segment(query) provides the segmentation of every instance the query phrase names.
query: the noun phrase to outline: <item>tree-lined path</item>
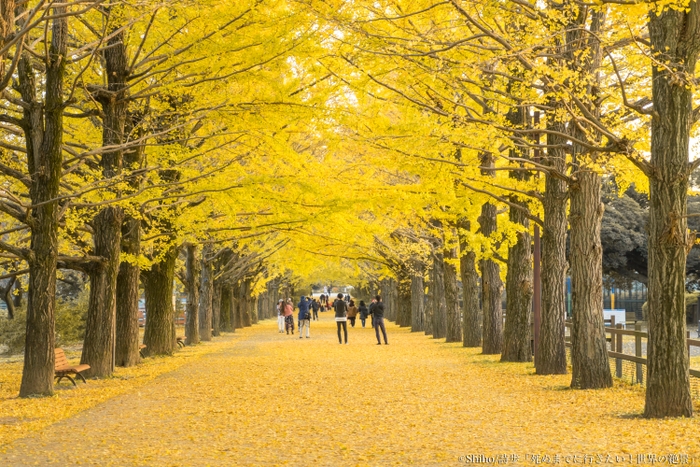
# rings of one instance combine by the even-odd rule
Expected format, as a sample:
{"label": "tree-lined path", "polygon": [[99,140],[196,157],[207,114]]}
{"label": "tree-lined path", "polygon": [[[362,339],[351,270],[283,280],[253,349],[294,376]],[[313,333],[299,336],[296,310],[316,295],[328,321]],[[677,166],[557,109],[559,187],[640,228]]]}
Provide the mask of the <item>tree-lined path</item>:
{"label": "tree-lined path", "polygon": [[321,321],[312,323],[310,340],[278,333],[272,319],[237,332],[220,352],[208,354],[141,387],[1,448],[0,465],[134,465],[138,466],[205,465],[465,465],[458,460],[463,455],[508,456],[508,465],[535,465],[530,454],[560,456],[560,464],[566,464],[567,456],[603,456],[626,456],[616,465],[637,465],[638,455],[687,454],[691,460],[700,457],[695,440],[697,423],[691,419],[649,420],[638,418],[644,407],[644,392],[621,384],[605,392],[568,389],[569,375],[535,376],[532,364],[498,363],[499,356],[480,355],[480,349],[464,349],[460,343],[449,344],[389,323],[389,346],[377,346],[372,328],[350,328],[349,345],[338,345],[331,315],[322,312]]}

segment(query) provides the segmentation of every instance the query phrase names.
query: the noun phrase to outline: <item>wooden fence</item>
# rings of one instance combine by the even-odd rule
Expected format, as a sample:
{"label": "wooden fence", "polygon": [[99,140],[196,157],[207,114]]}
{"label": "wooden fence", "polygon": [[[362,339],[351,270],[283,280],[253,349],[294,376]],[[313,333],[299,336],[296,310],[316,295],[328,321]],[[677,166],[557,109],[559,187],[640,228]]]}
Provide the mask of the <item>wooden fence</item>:
{"label": "wooden fence", "polygon": [[[635,364],[635,381],[640,384],[644,384],[644,372],[642,366],[647,364],[647,360],[644,356],[642,339],[648,339],[648,333],[641,330],[641,323],[635,323],[635,330],[623,329],[623,324],[616,323],[613,315],[610,320],[605,320],[609,325],[605,325],[606,339],[610,344],[608,352],[608,357],[615,360],[615,376],[621,379],[623,371],[623,361],[628,361]],[[623,336],[634,336],[634,341],[635,355],[623,353]],[[690,356],[690,346],[700,347],[700,339],[691,339],[689,330],[686,333],[686,343],[688,350],[688,356]],[[700,370],[689,369],[690,376],[700,378]],[[570,338],[570,334],[566,338],[566,346],[571,348]],[[572,321],[566,321],[565,326],[571,329]]]}

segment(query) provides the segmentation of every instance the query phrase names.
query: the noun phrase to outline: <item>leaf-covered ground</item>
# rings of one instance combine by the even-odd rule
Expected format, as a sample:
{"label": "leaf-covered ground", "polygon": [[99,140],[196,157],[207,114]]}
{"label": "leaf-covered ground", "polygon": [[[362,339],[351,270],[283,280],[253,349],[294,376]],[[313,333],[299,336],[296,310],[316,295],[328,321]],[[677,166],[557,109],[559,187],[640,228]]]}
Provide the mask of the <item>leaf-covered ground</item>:
{"label": "leaf-covered ground", "polygon": [[[389,346],[377,346],[371,329],[351,328],[349,345],[338,345],[332,318],[325,313],[321,322],[313,322],[310,340],[277,333],[276,322],[268,321],[241,331],[221,345],[220,351],[201,355],[180,368],[139,385],[106,402],[6,445],[0,456],[0,465],[135,465],[139,466],[212,465],[465,465],[464,456],[481,455],[511,465],[535,465],[539,463],[618,465],[664,465],[699,462],[698,421],[694,419],[648,420],[639,418],[644,402],[642,391],[622,384],[607,391],[568,391],[569,376],[535,377],[531,364],[500,364],[497,357],[479,355],[477,350],[464,349],[458,344],[446,344],[389,324]],[[88,390],[81,386],[70,398],[86,396]],[[61,406],[68,391],[62,391],[55,404]],[[44,399],[20,403],[46,406]],[[101,392],[117,381],[107,380]]]}

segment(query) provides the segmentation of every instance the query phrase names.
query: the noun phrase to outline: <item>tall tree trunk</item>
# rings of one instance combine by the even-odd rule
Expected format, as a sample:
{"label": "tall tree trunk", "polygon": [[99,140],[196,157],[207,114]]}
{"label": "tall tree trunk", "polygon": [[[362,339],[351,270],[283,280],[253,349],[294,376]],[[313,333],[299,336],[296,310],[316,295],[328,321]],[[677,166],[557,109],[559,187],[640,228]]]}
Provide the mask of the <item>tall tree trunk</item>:
{"label": "tall tree trunk", "polygon": [[234,298],[232,292],[232,287],[228,284],[224,284],[221,289],[220,318],[220,327],[222,332],[231,332],[234,330],[231,313],[233,308],[233,304],[232,302]]}
{"label": "tall tree trunk", "polygon": [[601,186],[600,177],[593,171],[581,168],[576,174],[576,182],[571,185],[571,211],[570,215],[571,231],[570,246],[572,290],[572,332],[571,336],[572,388],[593,389],[612,387],[612,382],[606,344],[603,317],[602,247],[600,237],[601,223],[604,209],[601,199]]}
{"label": "tall tree trunk", "polygon": [[31,235],[29,263],[29,297],[27,315],[24,364],[19,395],[23,397],[34,395],[53,395],[54,368],[55,324],[55,299],[58,241],[58,195],[61,176],[62,155],[63,117],[64,107],[63,92],[68,36],[68,26],[65,6],[53,7],[52,29],[48,55],[42,64],[45,68],[44,106],[37,97],[37,85],[32,66],[32,59],[28,52],[24,51],[17,70],[22,101],[28,105],[24,110],[25,140],[29,173],[31,178],[29,194],[33,207],[28,214]]}
{"label": "tall tree trunk", "polygon": [[240,294],[240,302],[243,308],[241,310],[242,324],[244,327],[248,327],[252,325],[251,313],[249,297],[250,295],[250,279],[246,279],[241,281]]}
{"label": "tall tree trunk", "polygon": [[198,257],[196,245],[192,244],[186,244],[186,251],[187,256],[186,263],[186,280],[187,294],[186,317],[186,345],[198,344],[200,340],[199,333],[199,309],[198,311],[199,302],[200,268],[202,266]]}
{"label": "tall tree trunk", "polygon": [[[84,343],[81,362],[90,365],[90,369],[85,372],[86,376],[106,377],[113,373],[115,360],[117,276],[119,272],[123,211],[120,206],[107,206],[93,220],[94,255],[105,259],[103,264],[90,270],[90,291]],[[119,24],[113,23],[109,31],[111,35],[103,52],[107,82],[107,88],[91,90],[92,96],[102,105],[103,125],[102,143],[105,148],[116,147],[101,154],[102,176],[108,180],[122,173],[123,151],[120,147],[123,143],[127,109],[127,81],[129,69],[123,30],[119,31]],[[111,13],[112,7],[101,7],[105,14]]]}
{"label": "tall tree trunk", "polygon": [[458,342],[462,341],[461,318],[459,303],[456,267],[452,261],[457,261],[457,252],[456,248],[451,248],[444,251],[445,258],[444,267],[445,301],[446,299],[446,342]]}
{"label": "tall tree trunk", "polygon": [[435,298],[435,286],[433,264],[428,271],[428,291],[425,304],[424,331],[426,335],[433,335],[433,321]]}
{"label": "tall tree trunk", "polygon": [[[116,366],[128,367],[136,365],[140,362],[138,312],[140,269],[138,265],[124,260],[120,265],[117,277],[116,292],[116,327],[115,362]],[[126,216],[122,224],[121,249],[122,253],[136,257],[140,252],[140,221],[130,216]]]}
{"label": "tall tree trunk", "polygon": [[398,311],[397,320],[397,324],[403,327],[411,327],[411,281],[406,278],[402,277],[401,281],[398,282],[398,294],[397,307]]}
{"label": "tall tree trunk", "polygon": [[106,207],[96,217],[93,223],[93,238],[95,255],[104,259],[104,263],[90,269],[90,292],[85,334],[81,358],[81,363],[90,365],[90,369],[84,372],[84,376],[103,377],[110,376],[114,371],[115,354],[117,278],[119,267],[119,258],[121,247],[121,232],[123,217],[121,208],[113,207]]}
{"label": "tall tree trunk", "polygon": [[[483,354],[501,354],[503,343],[503,317],[501,296],[502,296],[503,285],[500,275],[500,265],[493,260],[487,259],[481,261],[482,277],[483,334]],[[482,207],[482,211],[479,220],[481,231],[484,236],[488,237],[495,233],[497,228],[497,207],[490,203],[485,203]]]}
{"label": "tall tree trunk", "polygon": [[422,262],[416,259],[413,263],[413,269],[411,279],[411,328],[412,332],[419,332],[424,331],[424,322],[425,318],[424,305],[425,296],[423,276],[424,274],[424,266]]}
{"label": "tall tree trunk", "polygon": [[235,303],[235,307],[233,311],[233,314],[235,329],[239,329],[243,328],[243,309],[245,305],[241,303],[242,298],[241,293],[241,282],[237,281],[232,285],[232,289],[233,297],[236,297]]}
{"label": "tall tree trunk", "polygon": [[434,287],[433,294],[433,309],[432,324],[433,338],[438,339],[444,338],[446,334],[446,322],[447,306],[445,297],[444,274],[444,259],[440,245],[433,254],[433,283]]}
{"label": "tall tree trunk", "polygon": [[[500,361],[526,362],[531,360],[530,326],[530,317],[532,305],[533,289],[531,238],[529,231],[529,222],[523,210],[511,208],[509,214],[511,222],[522,225],[525,230],[517,233],[517,242],[509,248],[508,263],[508,270],[506,280],[506,289],[507,297],[503,352]],[[514,196],[510,200],[515,204],[526,207],[525,203]]]}
{"label": "tall tree trunk", "polygon": [[160,261],[152,265],[150,269],[142,274],[145,296],[147,316],[143,343],[147,346],[146,351],[149,355],[171,355],[176,347],[176,336],[174,330],[173,286],[175,266],[178,253],[178,249],[173,246],[168,250]]}
{"label": "tall tree trunk", "polygon": [[697,58],[700,50],[700,8],[697,2],[690,2],[685,9],[667,8],[659,13],[649,12],[649,29],[651,45],[664,63],[671,63],[672,67],[662,67],[652,63],[652,91],[654,110],[651,127],[651,168],[648,172],[650,189],[649,256],[649,293],[648,297],[649,335],[647,354],[647,388],[644,415],[648,417],[691,416],[693,411],[690,393],[688,353],[685,342],[685,272],[686,256],[695,241],[688,235],[686,213],[688,178],[693,167],[689,162],[689,136],[694,120],[694,81]]}
{"label": "tall tree trunk", "polygon": [[476,256],[474,252],[469,250],[466,233],[470,231],[471,226],[469,221],[463,219],[459,221],[458,230],[460,242],[460,271],[462,283],[463,296],[462,317],[463,347],[481,347],[481,329],[479,321],[480,303],[479,288],[478,281],[479,277],[476,268]]}
{"label": "tall tree trunk", "polygon": [[[567,272],[566,249],[566,239],[567,217],[566,212],[568,196],[566,182],[551,174],[546,174],[545,191],[543,199],[544,217],[542,244],[542,271],[541,276],[542,286],[542,299],[540,337],[535,360],[536,373],[541,375],[558,374],[566,374],[565,331],[565,279]],[[548,133],[547,143],[551,146],[543,162],[557,172],[565,174],[566,162],[564,150],[558,148],[566,145],[566,140]],[[548,129],[562,134],[566,132],[565,124],[557,122],[548,122]]]}
{"label": "tall tree trunk", "polygon": [[222,289],[223,287],[221,283],[215,282],[214,284],[212,302],[212,329],[212,336],[216,337],[220,335],[221,331],[220,314],[221,307]]}
{"label": "tall tree trunk", "polygon": [[209,244],[205,244],[202,252],[201,265],[199,307],[199,317],[200,337],[202,341],[211,341],[212,337],[212,309],[213,287],[214,280],[213,277],[213,266],[211,260],[213,253],[213,247]]}

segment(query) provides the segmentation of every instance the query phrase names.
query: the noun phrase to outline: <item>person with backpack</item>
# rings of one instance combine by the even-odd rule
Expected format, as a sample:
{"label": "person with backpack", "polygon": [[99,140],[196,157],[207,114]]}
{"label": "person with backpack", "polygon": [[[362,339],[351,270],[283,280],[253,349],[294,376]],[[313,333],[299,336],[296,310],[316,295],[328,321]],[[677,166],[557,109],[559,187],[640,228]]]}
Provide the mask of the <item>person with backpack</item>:
{"label": "person with backpack", "polygon": [[341,339],[341,326],[344,330],[345,344],[349,343],[348,342],[347,321],[347,304],[342,300],[343,296],[342,294],[338,294],[338,298],[334,301],[333,305],[335,312],[335,319],[337,326],[337,332],[339,341],[339,345],[343,343]]}
{"label": "person with backpack", "polygon": [[369,311],[364,301],[360,300],[359,310],[360,320],[364,329],[366,321],[366,320],[369,315]]}
{"label": "person with backpack", "polygon": [[377,345],[381,345],[379,330],[381,326],[381,328],[384,340],[385,345],[388,345],[386,330],[384,322],[384,305],[381,300],[381,296],[377,295],[375,298],[376,302],[370,307],[370,312],[373,317],[373,323],[376,335],[377,341]]}
{"label": "person with backpack", "polygon": [[300,339],[304,338],[303,337],[303,333],[305,327],[306,329],[306,338],[310,338],[310,321],[309,302],[303,295],[298,305],[299,311],[298,315]]}

